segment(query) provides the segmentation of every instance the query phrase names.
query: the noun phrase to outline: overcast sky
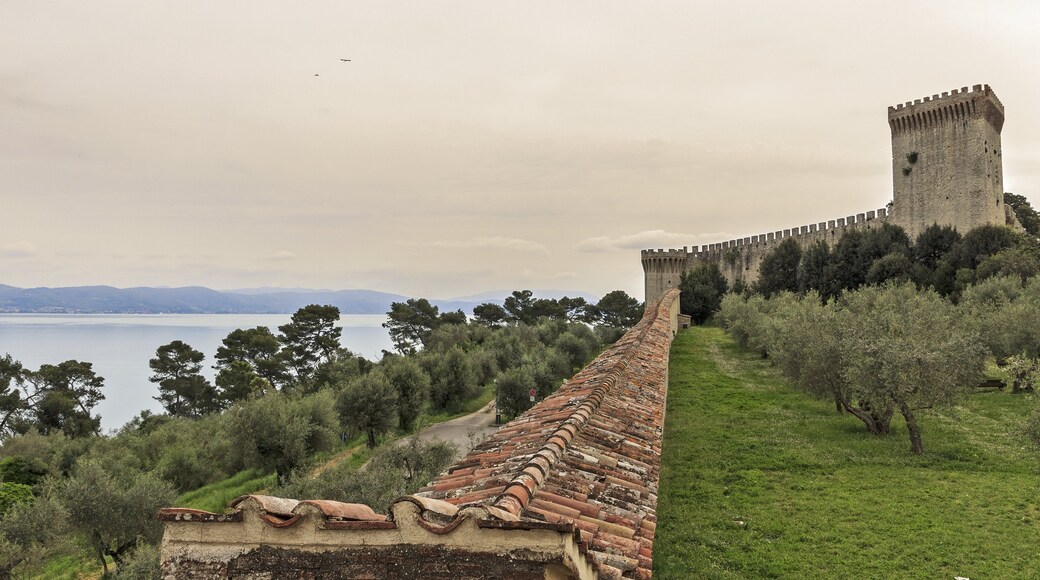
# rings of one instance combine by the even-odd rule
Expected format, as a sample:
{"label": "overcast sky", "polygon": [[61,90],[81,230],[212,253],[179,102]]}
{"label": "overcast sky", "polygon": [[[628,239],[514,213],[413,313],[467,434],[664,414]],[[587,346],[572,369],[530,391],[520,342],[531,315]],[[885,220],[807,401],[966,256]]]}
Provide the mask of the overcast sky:
{"label": "overcast sky", "polygon": [[0,0],[0,283],[24,287],[68,285],[365,288],[436,298],[515,288],[580,290],[600,295],[617,287],[643,298],[639,248],[695,245],[831,219],[882,207],[891,199],[889,105],[977,83],[990,83],[1007,108],[1003,137],[1005,188],[1040,202],[1040,2],[809,2],[533,2],[399,2],[25,1]]}

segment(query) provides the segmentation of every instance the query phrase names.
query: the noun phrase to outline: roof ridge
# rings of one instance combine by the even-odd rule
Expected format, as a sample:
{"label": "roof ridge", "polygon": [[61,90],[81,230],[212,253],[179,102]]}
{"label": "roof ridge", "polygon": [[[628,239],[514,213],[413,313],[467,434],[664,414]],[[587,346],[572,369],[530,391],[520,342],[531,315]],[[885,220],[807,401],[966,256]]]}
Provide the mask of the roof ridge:
{"label": "roof ridge", "polygon": [[[563,456],[573,439],[584,427],[596,412],[611,390],[616,386],[628,367],[628,357],[618,357],[609,371],[598,373],[606,376],[585,398],[581,404],[546,438],[545,442],[520,469],[518,473],[506,484],[505,488],[495,499],[491,505],[515,515],[520,515],[543,482],[551,469]],[[630,348],[634,344],[640,344],[653,327],[650,321],[655,320],[658,314],[657,309],[647,308],[637,326],[642,325],[636,340],[629,340],[622,348]]]}

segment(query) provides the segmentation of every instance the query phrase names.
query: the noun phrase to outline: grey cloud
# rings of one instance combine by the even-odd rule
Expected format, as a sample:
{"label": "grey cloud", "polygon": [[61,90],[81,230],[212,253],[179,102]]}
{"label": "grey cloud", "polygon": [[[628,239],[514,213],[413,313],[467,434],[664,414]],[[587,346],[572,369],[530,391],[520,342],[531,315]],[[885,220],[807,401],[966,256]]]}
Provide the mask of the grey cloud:
{"label": "grey cloud", "polygon": [[492,237],[476,237],[463,241],[436,241],[429,243],[431,247],[448,248],[462,248],[504,250],[529,253],[544,254],[549,254],[548,248],[540,243],[525,239],[500,236]]}
{"label": "grey cloud", "polygon": [[36,245],[26,241],[19,241],[10,244],[0,245],[0,257],[7,258],[30,258],[38,255],[39,251]]}

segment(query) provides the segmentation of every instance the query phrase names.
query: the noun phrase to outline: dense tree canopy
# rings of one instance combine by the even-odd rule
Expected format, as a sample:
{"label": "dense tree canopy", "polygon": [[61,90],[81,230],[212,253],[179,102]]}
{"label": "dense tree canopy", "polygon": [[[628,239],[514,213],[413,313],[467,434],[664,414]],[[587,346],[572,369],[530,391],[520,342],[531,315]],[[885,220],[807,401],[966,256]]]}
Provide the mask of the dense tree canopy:
{"label": "dense tree canopy", "polygon": [[168,413],[175,416],[196,417],[222,409],[222,402],[215,387],[200,373],[205,355],[182,341],[175,340],[157,348],[156,357],[149,361],[149,365],[154,375],[148,380],[159,385],[159,395],[154,398],[161,403]]}
{"label": "dense tree canopy", "polygon": [[376,448],[377,437],[393,429],[398,423],[398,392],[381,370],[376,370],[353,380],[342,388],[337,397],[337,409],[343,424],[352,426],[366,435],[369,448]]}
{"label": "dense tree canopy", "polygon": [[278,339],[284,346],[284,354],[295,374],[297,383],[308,383],[319,365],[331,360],[340,347],[340,337],[343,330],[336,325],[340,318],[340,312],[337,307],[329,305],[307,305],[292,315],[291,322],[278,328],[281,334]]}
{"label": "dense tree canopy", "polygon": [[115,475],[108,467],[92,462],[84,462],[69,479],[55,481],[49,493],[64,507],[71,528],[81,532],[88,540],[107,574],[106,556],[111,557],[118,565],[128,553],[142,541],[157,543],[162,533],[162,524],[154,517],[159,509],[170,506],[176,497],[171,485],[149,474],[140,473],[124,478]]}
{"label": "dense tree canopy", "polygon": [[713,262],[708,262],[699,265],[691,270],[686,270],[681,274],[679,287],[681,292],[680,307],[683,314],[689,315],[695,324],[703,324],[720,307],[723,295],[728,291],[728,285],[717,264]]}
{"label": "dense tree canopy", "polygon": [[641,319],[643,312],[643,304],[622,290],[615,290],[604,295],[596,305],[596,311],[602,324],[609,327],[618,328],[628,328],[634,325]]}
{"label": "dense tree canopy", "polygon": [[44,434],[60,432],[69,437],[82,437],[98,433],[100,429],[100,417],[92,415],[92,409],[105,397],[102,391],[105,379],[94,372],[92,363],[69,360],[56,365],[44,364],[36,372],[23,372],[24,381],[29,384],[34,394],[28,400],[36,402],[28,409],[32,423],[22,425],[21,430],[34,427]]}
{"label": "dense tree canopy", "polygon": [[405,303],[395,302],[391,303],[391,309],[387,314],[388,320],[383,325],[388,331],[396,349],[400,352],[406,354],[413,354],[423,347],[431,332],[441,324],[439,308],[424,298],[418,299],[408,299]]}
{"label": "dense tree canopy", "polygon": [[218,371],[218,384],[220,373],[232,366],[236,362],[247,363],[255,374],[277,387],[284,386],[289,379],[286,366],[288,361],[285,356],[280,356],[282,344],[269,328],[260,326],[250,329],[237,329],[229,333],[215,353],[216,367]]}
{"label": "dense tree canopy", "polygon": [[786,238],[775,249],[764,257],[759,268],[759,277],[755,284],[756,291],[768,297],[786,291],[797,291],[798,287],[797,271],[802,255],[801,247],[793,238]]}

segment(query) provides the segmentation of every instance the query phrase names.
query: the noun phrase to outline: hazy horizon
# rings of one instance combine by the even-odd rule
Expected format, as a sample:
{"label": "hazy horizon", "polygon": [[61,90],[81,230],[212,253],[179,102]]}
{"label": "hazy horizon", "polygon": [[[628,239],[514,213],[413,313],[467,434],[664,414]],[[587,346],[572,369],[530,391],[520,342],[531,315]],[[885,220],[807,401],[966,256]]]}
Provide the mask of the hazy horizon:
{"label": "hazy horizon", "polygon": [[365,288],[411,296],[463,296],[498,288],[568,288],[600,296],[616,287],[643,298],[639,249],[701,244],[823,221],[883,207],[892,198],[887,106],[965,86],[989,83],[1007,108],[1002,147],[1005,188],[1040,204],[1040,139],[1040,111],[1028,104],[1039,102],[1040,5],[1027,2],[730,3],[688,2],[451,2],[431,4],[342,2],[217,4],[198,1],[143,3],[122,0],[89,4],[65,0],[45,3],[7,3],[0,31],[0,180],[6,221],[0,233],[0,283],[21,287],[98,285],[152,286]]}

